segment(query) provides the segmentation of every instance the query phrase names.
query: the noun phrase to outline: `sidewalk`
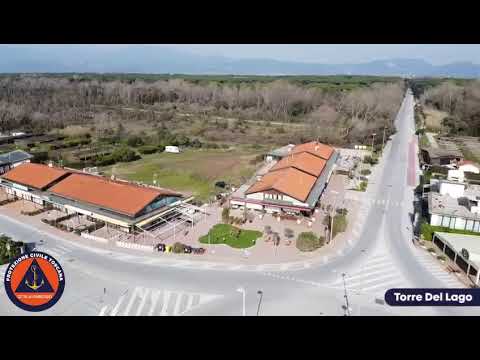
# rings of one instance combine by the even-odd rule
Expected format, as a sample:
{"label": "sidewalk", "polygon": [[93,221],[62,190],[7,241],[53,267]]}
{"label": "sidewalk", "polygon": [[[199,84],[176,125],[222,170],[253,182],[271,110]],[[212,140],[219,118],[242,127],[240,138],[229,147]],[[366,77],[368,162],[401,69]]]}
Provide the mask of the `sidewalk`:
{"label": "sidewalk", "polygon": [[267,271],[299,270],[311,267],[315,264],[324,264],[347,251],[347,247],[353,245],[349,235],[355,224],[355,219],[349,222],[347,232],[337,235],[333,242],[312,253],[304,253],[298,252],[298,256],[292,258],[288,253],[289,247],[296,251],[294,243],[290,246],[280,245],[275,252],[275,247],[260,240],[257,244],[258,250],[255,255],[246,257],[242,250],[230,248],[225,245],[212,245],[211,247],[214,251],[204,255],[151,253],[128,249],[120,248],[110,243],[106,244],[83,238],[72,233],[62,231],[41,222],[41,216],[34,217],[19,215],[18,206],[14,203],[0,207],[0,215],[5,217],[21,226],[26,227],[32,233],[38,232],[39,239],[51,237],[58,241],[68,243],[99,255],[106,256],[120,260],[143,264],[192,268],[198,267],[203,269],[222,270]]}

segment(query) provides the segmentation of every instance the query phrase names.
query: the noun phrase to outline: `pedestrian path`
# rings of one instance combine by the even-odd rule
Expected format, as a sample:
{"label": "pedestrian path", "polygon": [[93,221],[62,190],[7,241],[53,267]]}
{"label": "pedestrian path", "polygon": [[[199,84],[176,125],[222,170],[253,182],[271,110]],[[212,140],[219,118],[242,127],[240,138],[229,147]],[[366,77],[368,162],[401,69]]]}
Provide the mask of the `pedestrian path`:
{"label": "pedestrian path", "polygon": [[100,309],[99,316],[178,316],[183,315],[192,310],[222,297],[221,295],[198,293],[192,293],[140,287],[135,287],[132,291],[128,290],[119,296],[113,304],[106,305]]}

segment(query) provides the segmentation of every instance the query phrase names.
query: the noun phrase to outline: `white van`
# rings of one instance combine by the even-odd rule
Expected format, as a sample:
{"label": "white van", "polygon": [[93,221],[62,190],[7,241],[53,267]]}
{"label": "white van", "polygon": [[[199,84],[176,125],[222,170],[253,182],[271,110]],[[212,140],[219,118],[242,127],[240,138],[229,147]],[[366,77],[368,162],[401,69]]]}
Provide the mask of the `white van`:
{"label": "white van", "polygon": [[166,146],[165,148],[165,152],[172,153],[180,153],[180,150],[178,146]]}

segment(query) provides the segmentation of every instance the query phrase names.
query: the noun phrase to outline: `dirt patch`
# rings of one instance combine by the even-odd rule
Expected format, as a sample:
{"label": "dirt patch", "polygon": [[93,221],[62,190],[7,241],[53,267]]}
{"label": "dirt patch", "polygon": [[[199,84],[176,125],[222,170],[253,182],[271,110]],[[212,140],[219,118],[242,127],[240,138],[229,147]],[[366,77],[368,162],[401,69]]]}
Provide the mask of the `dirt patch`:
{"label": "dirt patch", "polygon": [[428,130],[434,131],[438,131],[442,130],[443,126],[442,125],[442,120],[449,115],[445,112],[444,112],[429,108],[428,108],[424,110],[425,118],[425,125]]}

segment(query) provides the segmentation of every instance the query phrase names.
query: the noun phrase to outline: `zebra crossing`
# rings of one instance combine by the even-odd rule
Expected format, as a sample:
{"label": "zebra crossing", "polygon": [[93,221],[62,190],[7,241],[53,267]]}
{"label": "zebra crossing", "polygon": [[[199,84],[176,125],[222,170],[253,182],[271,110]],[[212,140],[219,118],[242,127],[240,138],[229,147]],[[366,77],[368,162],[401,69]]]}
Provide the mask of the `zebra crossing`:
{"label": "zebra crossing", "polygon": [[182,292],[142,287],[135,287],[132,292],[126,291],[118,297],[115,303],[105,306],[100,309],[99,316],[181,316],[198,307],[222,297],[222,295],[195,293]]}
{"label": "zebra crossing", "polygon": [[[404,276],[400,272],[387,253],[382,253],[369,258],[365,263],[352,273],[347,273],[345,277],[345,285],[349,291],[365,293],[384,293],[387,289],[394,288],[407,288],[412,286]],[[436,259],[425,253],[417,254],[419,262],[437,279],[442,283],[444,288],[454,288],[465,287],[465,285],[454,275],[445,271]],[[327,285],[336,289],[344,289],[343,277],[339,273],[337,277],[333,282]]]}
{"label": "zebra crossing", "polygon": [[55,244],[55,246],[53,247],[44,248],[41,246],[37,246],[34,250],[42,251],[52,256],[58,260],[60,261],[61,260],[65,258],[69,254],[74,250],[71,248],[66,247],[60,244]]}
{"label": "zebra crossing", "polygon": [[429,270],[430,273],[443,283],[442,287],[447,288],[454,288],[465,287],[465,285],[453,274],[446,271],[439,262],[439,261],[427,252],[421,251],[418,255],[418,261]]}
{"label": "zebra crossing", "polygon": [[[382,253],[374,256],[370,258],[361,266],[355,271],[351,273],[347,273],[345,277],[345,285],[349,291],[368,293],[380,293],[390,288],[394,288],[409,287],[409,286],[406,280],[386,253]],[[338,289],[343,289],[344,287],[343,277],[339,273],[337,277],[329,286]]]}

